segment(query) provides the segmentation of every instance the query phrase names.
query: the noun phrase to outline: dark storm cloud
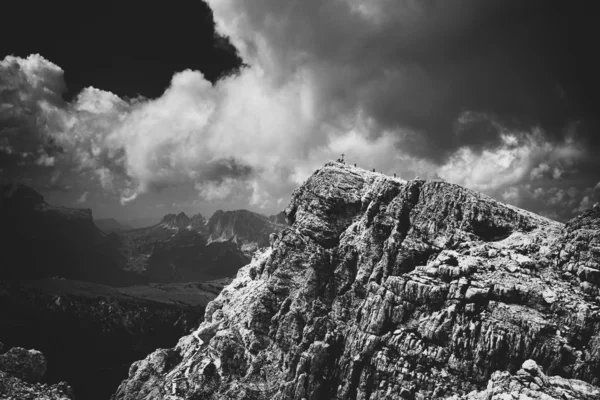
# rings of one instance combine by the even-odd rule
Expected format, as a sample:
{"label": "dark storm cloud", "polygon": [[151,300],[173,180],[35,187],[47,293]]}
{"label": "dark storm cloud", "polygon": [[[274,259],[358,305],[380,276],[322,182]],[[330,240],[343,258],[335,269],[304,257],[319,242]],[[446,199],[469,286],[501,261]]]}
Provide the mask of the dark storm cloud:
{"label": "dark storm cloud", "polygon": [[209,163],[202,171],[200,178],[205,181],[216,182],[221,182],[226,179],[246,179],[250,177],[253,172],[253,168],[251,166],[243,164],[233,158],[228,158],[224,159],[220,159]]}
{"label": "dark storm cloud", "polygon": [[594,113],[596,100],[590,93],[598,93],[597,69],[590,65],[589,45],[594,23],[592,15],[582,2],[575,3],[544,1],[482,1],[474,0],[440,1],[285,1],[264,0],[236,5],[230,1],[210,1],[223,32],[232,35],[245,56],[251,60],[260,60],[262,51],[279,60],[271,72],[285,76],[304,65],[318,72],[323,80],[322,103],[336,105],[333,112],[359,108],[375,119],[380,130],[406,128],[417,132],[418,138],[408,144],[415,155],[440,161],[462,146],[484,147],[498,144],[499,130],[485,120],[460,126],[456,123],[463,112],[474,112],[491,116],[508,128],[542,127],[549,140],[562,140],[565,126],[575,120],[584,120],[586,127],[595,126],[597,117]]}
{"label": "dark storm cloud", "polygon": [[[39,107],[40,115],[52,115],[51,124],[34,127],[42,132],[34,137],[51,136],[65,152],[53,162],[64,161],[73,170],[94,176],[104,189],[118,192],[124,204],[156,190],[184,185],[193,186],[201,200],[236,202],[235,208],[249,204],[275,211],[282,208],[291,191],[324,162],[345,153],[349,162],[406,177],[440,178],[486,192],[494,197],[554,216],[559,206],[573,214],[593,199],[597,182],[598,119],[595,96],[598,92],[597,62],[592,56],[593,14],[580,2],[473,0],[434,1],[388,0],[210,0],[218,34],[230,40],[246,66],[214,83],[197,71],[187,70],[175,73],[167,90],[158,98],[123,99],[109,92],[87,87],[70,104]],[[78,191],[93,199],[95,191],[87,187]]]}
{"label": "dark storm cloud", "polygon": [[0,169],[7,171],[16,169],[38,167],[49,167],[54,165],[56,157],[64,151],[48,133],[54,126],[56,122],[50,110],[64,105],[61,96],[65,89],[62,80],[56,78],[62,76],[62,69],[51,63],[42,64],[31,58],[20,63],[16,58],[8,57],[0,62]]}
{"label": "dark storm cloud", "polygon": [[[213,9],[219,32],[228,36],[249,66],[259,66],[277,85],[286,86],[296,76],[304,77],[311,90],[316,119],[340,130],[335,134],[328,130],[330,148],[343,150],[355,157],[382,142],[395,146],[398,153],[395,157],[381,155],[377,164],[384,170],[420,171],[420,176],[439,177],[502,197],[504,192],[519,185],[554,187],[557,192],[568,184],[567,177],[577,176],[580,198],[585,189],[596,184],[598,163],[593,155],[598,148],[598,124],[596,92],[600,89],[596,57],[592,57],[592,37],[598,36],[591,2],[521,1],[424,1],[350,0],[342,1],[258,0],[252,3],[229,0],[208,1]],[[513,189],[505,196],[507,201],[526,203]],[[548,175],[532,173],[545,167],[554,172]],[[359,150],[354,148],[361,137],[368,139]],[[358,136],[347,135],[349,130],[360,128]],[[311,141],[317,146],[319,134]],[[553,205],[552,201],[538,200]]]}

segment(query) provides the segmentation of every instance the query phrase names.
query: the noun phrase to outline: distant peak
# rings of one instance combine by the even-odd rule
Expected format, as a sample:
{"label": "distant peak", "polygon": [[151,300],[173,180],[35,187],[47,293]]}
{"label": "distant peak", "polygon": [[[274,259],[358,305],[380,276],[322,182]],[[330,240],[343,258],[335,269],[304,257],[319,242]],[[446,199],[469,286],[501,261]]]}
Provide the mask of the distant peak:
{"label": "distant peak", "polygon": [[178,229],[185,228],[190,224],[191,220],[183,211],[178,214],[170,213],[164,216],[159,225],[171,229]]}
{"label": "distant peak", "polygon": [[30,187],[22,184],[9,184],[1,186],[1,191],[2,195],[1,199],[0,206],[9,206],[13,207],[17,206],[24,207],[29,207],[45,203],[42,195]]}

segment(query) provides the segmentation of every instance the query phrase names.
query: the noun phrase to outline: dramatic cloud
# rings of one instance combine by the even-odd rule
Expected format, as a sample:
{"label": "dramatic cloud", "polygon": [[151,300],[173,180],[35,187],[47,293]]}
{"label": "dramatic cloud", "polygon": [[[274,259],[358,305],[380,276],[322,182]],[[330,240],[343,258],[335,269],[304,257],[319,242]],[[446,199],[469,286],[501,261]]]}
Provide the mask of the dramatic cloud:
{"label": "dramatic cloud", "polygon": [[190,203],[216,202],[234,207],[257,207],[272,212],[283,208],[291,191],[324,162],[345,153],[347,162],[410,179],[416,176],[446,180],[480,190],[502,200],[563,220],[591,205],[596,197],[598,140],[591,134],[598,126],[589,95],[582,88],[577,73],[594,88],[598,80],[588,67],[577,71],[566,59],[580,59],[582,54],[569,35],[582,35],[584,23],[566,32],[564,19],[585,15],[574,7],[564,9],[543,1],[459,1],[264,0],[253,1],[209,0],[218,33],[230,40],[247,66],[212,85],[199,71],[177,71],[162,96],[155,99],[122,99],[116,94],[92,88],[84,89],[70,104],[61,99],[65,86],[62,69],[37,55],[24,59],[8,56],[0,65],[0,166],[5,176],[34,176],[39,185],[49,188],[79,187],[90,199],[108,192],[125,204],[139,202],[145,195],[184,186],[192,189]]}

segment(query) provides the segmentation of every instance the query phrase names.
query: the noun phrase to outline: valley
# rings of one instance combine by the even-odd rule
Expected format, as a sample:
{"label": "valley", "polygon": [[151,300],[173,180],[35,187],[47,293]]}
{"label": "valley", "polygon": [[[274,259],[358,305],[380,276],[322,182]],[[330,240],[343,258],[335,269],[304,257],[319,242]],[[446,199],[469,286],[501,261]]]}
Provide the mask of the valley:
{"label": "valley", "polygon": [[18,347],[31,348],[42,351],[48,361],[48,371],[43,382],[54,383],[67,380],[78,398],[93,400],[108,399],[127,374],[130,364],[158,348],[174,346],[181,335],[189,334],[202,320],[205,308],[235,276],[239,268],[248,263],[254,251],[268,244],[269,235],[284,228],[277,220],[244,210],[218,212],[207,221],[199,214],[190,218],[183,213],[166,215],[158,224],[134,229],[113,219],[93,221],[91,210],[57,207],[47,204],[39,193],[24,185],[1,186],[0,209],[0,233],[3,244],[3,262],[0,272],[0,340],[4,345],[2,353]]}

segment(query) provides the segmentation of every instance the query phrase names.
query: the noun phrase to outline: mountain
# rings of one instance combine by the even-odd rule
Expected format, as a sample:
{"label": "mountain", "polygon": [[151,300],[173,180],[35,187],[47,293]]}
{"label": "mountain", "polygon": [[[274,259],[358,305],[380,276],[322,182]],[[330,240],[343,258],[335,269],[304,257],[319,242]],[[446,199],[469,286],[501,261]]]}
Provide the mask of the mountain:
{"label": "mountain", "polygon": [[269,217],[246,210],[227,211],[217,210],[208,221],[208,233],[210,242],[221,241],[231,241],[237,244],[244,253],[250,257],[258,248],[268,246],[269,244],[269,236],[282,230],[286,226],[280,223],[279,216]]}
{"label": "mountain", "polygon": [[200,213],[190,217],[183,213],[165,215],[159,223],[149,227],[127,231],[116,232],[112,238],[127,260],[125,269],[137,273],[152,281],[165,282],[201,281],[221,278],[235,275],[240,268],[250,262],[252,254],[260,247],[268,246],[270,235],[283,229],[284,225],[271,221],[268,217],[245,210],[218,211],[207,221]]}
{"label": "mountain", "polygon": [[161,227],[172,230],[185,229],[191,224],[191,220],[185,213],[181,212],[178,214],[168,214],[163,217],[159,224]]}
{"label": "mountain", "polygon": [[126,230],[130,230],[135,229],[129,225],[123,224],[112,218],[107,218],[105,219],[94,219],[95,225],[102,231],[106,233],[117,232]]}
{"label": "mountain", "polygon": [[268,219],[273,223],[285,226],[288,224],[286,218],[285,214],[283,211],[279,213],[278,214],[269,216]]}
{"label": "mountain", "polygon": [[206,222],[200,214],[190,218],[184,213],[167,215],[156,225],[149,227],[115,233],[113,239],[119,250],[127,258],[125,270],[138,274],[153,282],[170,282],[203,281],[221,278],[235,275],[238,269],[249,262],[249,258],[240,251],[236,244],[230,242],[216,243],[209,243],[205,230]]}
{"label": "mountain", "polygon": [[[173,346],[181,335],[187,334],[201,321],[206,304],[217,296],[223,285],[217,282],[139,285],[122,288],[111,287],[93,283],[63,279],[44,279],[31,281],[12,282],[0,281],[0,338],[7,347],[19,347],[34,348],[43,352],[49,368],[42,381],[51,384],[66,380],[73,389],[76,399],[97,400],[107,400],[127,375],[130,364],[156,349]],[[0,398],[6,398],[3,389],[4,378],[0,374]],[[0,354],[0,371],[11,372],[16,368],[5,368]],[[37,397],[15,396],[14,399],[45,398]]]}
{"label": "mountain", "polygon": [[274,236],[271,247],[259,253],[207,307],[204,322],[190,335],[182,337],[175,348],[159,350],[131,366],[128,378],[122,383],[112,399],[315,399],[600,399],[600,206],[588,211],[565,225],[498,202],[486,196],[450,183],[418,180],[405,181],[338,163],[327,163],[294,192],[285,213],[291,225]]}
{"label": "mountain", "polygon": [[42,196],[34,190],[24,185],[2,185],[0,189],[0,243],[2,243],[2,262],[0,268],[0,279],[31,279],[56,276],[120,285],[134,283],[138,278],[122,270],[126,260],[115,247],[110,237],[97,228],[92,218],[91,209],[75,209],[48,205]]}
{"label": "mountain", "polygon": [[160,222],[158,217],[145,217],[143,218],[137,218],[125,220],[124,223],[128,226],[130,226],[135,229],[143,228],[155,225]]}

